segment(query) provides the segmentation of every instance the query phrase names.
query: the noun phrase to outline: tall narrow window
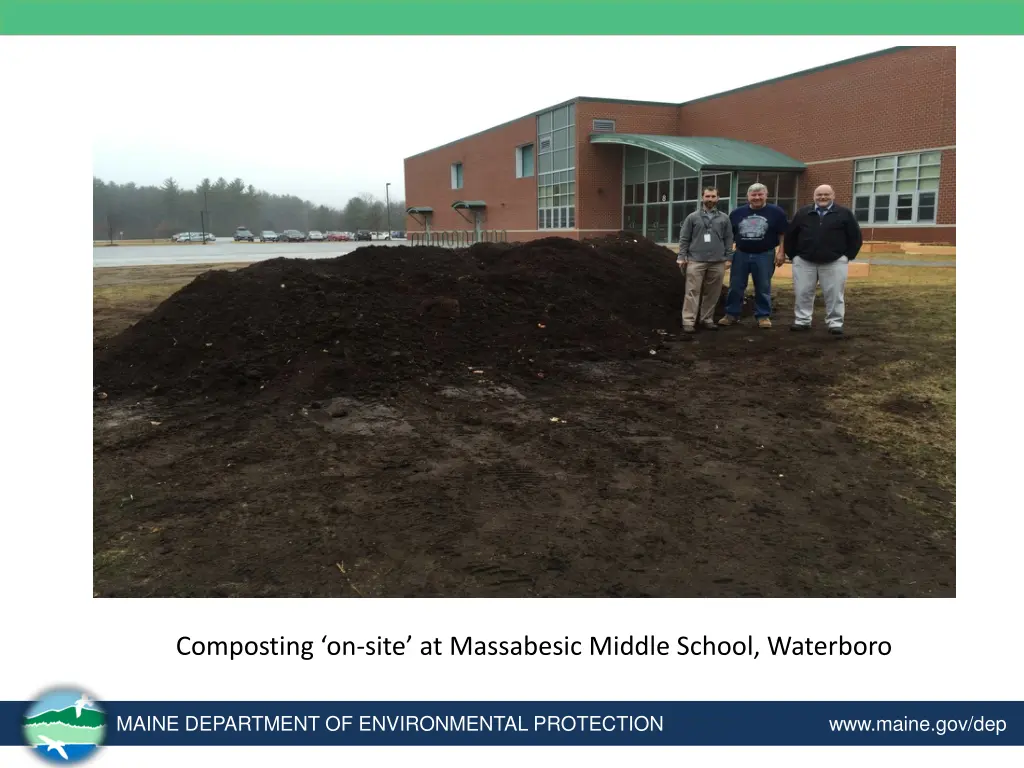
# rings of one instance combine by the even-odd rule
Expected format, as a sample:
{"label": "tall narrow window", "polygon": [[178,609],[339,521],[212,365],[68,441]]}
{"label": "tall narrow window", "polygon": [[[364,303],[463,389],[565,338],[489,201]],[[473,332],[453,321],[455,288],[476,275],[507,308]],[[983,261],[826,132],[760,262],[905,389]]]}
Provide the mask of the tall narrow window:
{"label": "tall narrow window", "polygon": [[516,148],[516,178],[522,178],[532,177],[534,174],[534,144],[529,144]]}
{"label": "tall narrow window", "polygon": [[537,115],[537,139],[535,143],[517,149],[517,175],[525,176],[536,175],[539,229],[571,229],[577,226],[575,211],[575,165],[576,153],[575,130],[575,108],[572,104]]}

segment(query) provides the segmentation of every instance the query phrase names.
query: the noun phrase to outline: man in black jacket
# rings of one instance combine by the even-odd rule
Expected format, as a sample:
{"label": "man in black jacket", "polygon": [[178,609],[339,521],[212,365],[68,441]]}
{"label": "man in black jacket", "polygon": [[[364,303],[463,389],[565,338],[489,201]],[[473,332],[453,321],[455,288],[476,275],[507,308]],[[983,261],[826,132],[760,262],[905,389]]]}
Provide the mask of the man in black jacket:
{"label": "man in black jacket", "polygon": [[795,320],[790,330],[801,331],[810,330],[816,287],[820,283],[826,306],[826,323],[831,334],[842,336],[845,311],[844,294],[849,262],[855,259],[862,245],[862,232],[851,210],[835,204],[833,188],[824,184],[814,191],[815,204],[799,209],[791,223],[784,238],[785,253],[791,257],[795,299]]}

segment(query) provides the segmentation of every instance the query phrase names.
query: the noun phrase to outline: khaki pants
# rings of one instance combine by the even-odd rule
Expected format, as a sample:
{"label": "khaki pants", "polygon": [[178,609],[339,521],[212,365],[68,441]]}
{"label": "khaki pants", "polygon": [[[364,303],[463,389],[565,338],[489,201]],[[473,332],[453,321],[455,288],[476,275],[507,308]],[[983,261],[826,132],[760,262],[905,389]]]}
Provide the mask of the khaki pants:
{"label": "khaki pants", "polygon": [[684,328],[692,328],[698,324],[698,304],[700,308],[699,324],[714,323],[714,313],[721,296],[725,272],[725,262],[703,262],[691,261],[681,265],[685,275],[685,290],[682,314],[682,323]]}

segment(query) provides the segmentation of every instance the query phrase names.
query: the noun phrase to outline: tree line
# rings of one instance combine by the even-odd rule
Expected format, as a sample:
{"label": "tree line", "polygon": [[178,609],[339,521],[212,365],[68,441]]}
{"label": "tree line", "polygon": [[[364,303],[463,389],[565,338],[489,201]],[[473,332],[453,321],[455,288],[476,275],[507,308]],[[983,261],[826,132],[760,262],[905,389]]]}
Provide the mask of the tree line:
{"label": "tree line", "polygon": [[[263,230],[282,231],[286,229],[333,231],[354,231],[358,229],[385,231],[388,226],[388,211],[385,202],[369,194],[352,197],[342,209],[316,204],[292,195],[279,195],[260,190],[238,178],[230,182],[222,177],[213,182],[208,177],[193,189],[185,189],[173,178],[168,178],[159,186],[139,186],[133,183],[119,184],[94,177],[94,241],[112,238],[135,239],[166,239],[179,232],[206,231],[218,236],[230,236],[238,226],[245,226],[256,234]],[[404,229],[405,201],[391,199],[390,204],[390,223],[393,230]]]}

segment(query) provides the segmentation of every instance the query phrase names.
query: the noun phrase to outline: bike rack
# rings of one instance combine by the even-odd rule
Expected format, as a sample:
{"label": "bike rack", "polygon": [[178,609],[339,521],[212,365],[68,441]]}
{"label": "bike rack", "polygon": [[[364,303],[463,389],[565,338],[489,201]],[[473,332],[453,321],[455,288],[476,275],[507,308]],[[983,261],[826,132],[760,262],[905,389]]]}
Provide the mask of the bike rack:
{"label": "bike rack", "polygon": [[475,232],[471,230],[433,230],[429,232],[408,232],[407,237],[411,246],[430,246],[452,248],[466,248],[478,242],[495,243],[508,243],[507,230],[481,230],[479,240],[476,239]]}

